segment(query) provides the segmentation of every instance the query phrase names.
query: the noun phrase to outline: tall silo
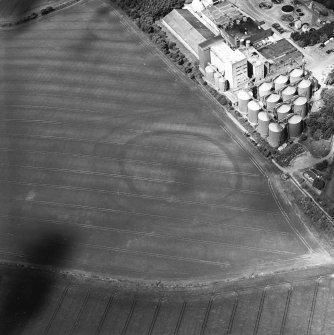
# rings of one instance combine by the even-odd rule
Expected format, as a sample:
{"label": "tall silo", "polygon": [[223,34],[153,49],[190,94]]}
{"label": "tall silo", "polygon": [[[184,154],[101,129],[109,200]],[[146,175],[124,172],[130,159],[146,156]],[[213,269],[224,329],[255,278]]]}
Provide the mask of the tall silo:
{"label": "tall silo", "polygon": [[283,136],[283,127],[277,123],[273,123],[275,122],[269,124],[269,135],[268,142],[272,147],[276,148],[280,146]]}
{"label": "tall silo", "polygon": [[303,77],[304,73],[305,72],[301,69],[295,69],[290,72],[290,83],[294,83],[301,79]]}
{"label": "tall silo", "polygon": [[289,104],[282,104],[282,105],[278,107],[276,111],[277,111],[277,116],[278,120],[282,120],[286,117],[287,117],[290,112],[291,114],[291,105]]}
{"label": "tall silo", "polygon": [[270,117],[268,113],[264,111],[258,114],[258,128],[257,128],[259,133],[263,138],[267,137],[269,133],[269,129]]}
{"label": "tall silo", "polygon": [[214,78],[215,86],[218,90],[219,87],[219,79],[221,78],[221,74],[219,72],[215,72],[214,74]]}
{"label": "tall silo", "polygon": [[243,114],[247,114],[248,108],[247,110],[248,103],[251,99],[251,95],[247,92],[243,90],[240,90],[238,94],[238,103],[239,111]]}
{"label": "tall silo", "polygon": [[303,118],[305,118],[307,116],[308,108],[308,102],[306,97],[299,97],[294,101],[293,105],[293,109],[294,113],[299,115]]}
{"label": "tall silo", "polygon": [[226,90],[226,80],[224,76],[221,76],[219,79],[218,86],[219,84],[219,91],[221,92],[225,92]]}
{"label": "tall silo", "polygon": [[308,99],[310,99],[312,95],[312,82],[308,79],[303,79],[298,85],[298,94],[299,96],[303,96],[307,98]]}
{"label": "tall silo", "polygon": [[296,89],[296,88],[292,86],[289,86],[285,88],[282,92],[282,98],[283,102],[289,100],[295,95],[297,90]]}
{"label": "tall silo", "polygon": [[280,100],[280,95],[278,94],[272,94],[267,98],[266,103],[266,107],[269,111],[273,111],[274,107],[277,105]]}
{"label": "tall silo", "polygon": [[271,94],[272,87],[272,83],[271,82],[269,83],[266,82],[262,84],[259,87],[258,94],[259,98],[263,98]]}
{"label": "tall silo", "polygon": [[214,72],[215,72],[213,68],[212,67],[208,65],[205,69],[205,75],[206,81],[212,84],[214,84]]}
{"label": "tall silo", "polygon": [[293,115],[288,121],[288,126],[289,138],[295,138],[300,136],[302,132],[303,125],[303,121],[301,116],[299,115]]}
{"label": "tall silo", "polygon": [[248,119],[251,124],[257,124],[258,122],[258,115],[261,109],[261,106],[256,101],[252,100],[248,103]]}
{"label": "tall silo", "polygon": [[289,79],[288,76],[283,75],[279,75],[274,81],[275,92],[276,91],[277,91],[281,89],[282,88],[287,85]]}

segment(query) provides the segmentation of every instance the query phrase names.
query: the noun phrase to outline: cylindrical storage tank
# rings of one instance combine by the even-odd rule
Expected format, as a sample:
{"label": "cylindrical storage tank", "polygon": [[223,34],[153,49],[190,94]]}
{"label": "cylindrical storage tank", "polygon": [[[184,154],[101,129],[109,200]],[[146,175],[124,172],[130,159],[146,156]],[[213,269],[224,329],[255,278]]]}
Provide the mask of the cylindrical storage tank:
{"label": "cylindrical storage tank", "polygon": [[283,119],[290,113],[291,113],[291,106],[288,104],[283,104],[277,108],[277,116],[278,120],[282,120]]}
{"label": "cylindrical storage tank", "polygon": [[299,30],[300,28],[301,30],[302,24],[301,20],[296,20],[295,23],[295,29]]}
{"label": "cylindrical storage tank", "polygon": [[307,115],[308,110],[307,109],[308,106],[307,99],[306,97],[299,97],[294,101],[293,105],[293,109],[294,113],[299,115],[303,118],[305,118]]}
{"label": "cylindrical storage tank", "polygon": [[263,111],[258,114],[258,128],[257,128],[260,135],[264,138],[268,136],[269,132],[269,128],[270,118],[268,113]]}
{"label": "cylindrical storage tank", "polygon": [[290,72],[290,83],[294,83],[299,80],[303,77],[304,71],[301,69],[295,69]]}
{"label": "cylindrical storage tank", "polygon": [[298,85],[298,94],[299,96],[303,96],[307,98],[308,99],[310,99],[312,94],[312,82],[308,79],[303,79]]}
{"label": "cylindrical storage tank", "polygon": [[248,103],[251,99],[251,97],[249,93],[243,90],[238,93],[238,103],[239,111],[243,114],[247,114],[248,108],[247,110]]}
{"label": "cylindrical storage tank", "polygon": [[218,81],[219,89],[219,91],[224,92],[226,91],[226,80],[224,76],[221,76]]}
{"label": "cylindrical storage tank", "polygon": [[214,72],[215,72],[213,68],[211,66],[207,66],[205,69],[205,75],[206,81],[211,83],[214,84]]}
{"label": "cylindrical storage tank", "polygon": [[246,40],[246,47],[249,48],[250,46],[250,40]]}
{"label": "cylindrical storage tank", "polygon": [[279,147],[282,139],[283,134],[283,130],[282,126],[277,123],[270,123],[268,129],[269,127],[269,135],[268,142],[271,146],[275,148]]}
{"label": "cylindrical storage tank", "polygon": [[266,102],[267,104],[267,106],[266,106],[269,111],[273,111],[274,107],[277,105],[280,100],[280,95],[278,94],[272,94],[267,98]]}
{"label": "cylindrical storage tank", "polygon": [[251,124],[257,124],[258,122],[258,115],[261,109],[261,106],[255,101],[253,100],[248,103],[248,119]]}
{"label": "cylindrical storage tank", "polygon": [[219,79],[221,78],[221,74],[219,72],[215,72],[214,74],[214,78],[215,86],[218,90],[219,87]]}
{"label": "cylindrical storage tank", "polygon": [[245,44],[245,40],[246,39],[242,38],[240,40],[240,46],[244,46]]}
{"label": "cylindrical storage tank", "polygon": [[296,88],[292,86],[289,86],[285,88],[282,92],[282,98],[283,102],[289,100],[295,95],[297,90],[296,89]]}
{"label": "cylindrical storage tank", "polygon": [[283,75],[279,75],[275,80],[274,82],[275,90],[276,91],[277,91],[287,85],[288,81],[289,78],[287,76]]}
{"label": "cylindrical storage tank", "polygon": [[268,83],[264,82],[266,83],[261,84],[259,87],[258,94],[260,99],[261,98],[265,97],[271,94],[272,84],[273,83]]}
{"label": "cylindrical storage tank", "polygon": [[302,132],[303,125],[303,121],[301,116],[299,115],[293,115],[288,121],[288,128],[289,138],[295,138],[300,136]]}

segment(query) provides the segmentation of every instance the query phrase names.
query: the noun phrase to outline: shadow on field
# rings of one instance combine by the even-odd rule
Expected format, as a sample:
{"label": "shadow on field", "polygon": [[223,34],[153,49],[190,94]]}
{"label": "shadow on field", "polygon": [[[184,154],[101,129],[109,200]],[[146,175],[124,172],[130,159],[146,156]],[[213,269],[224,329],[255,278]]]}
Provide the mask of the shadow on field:
{"label": "shadow on field", "polygon": [[[32,275],[30,270],[22,271],[19,270],[9,277],[4,284],[2,279],[2,293],[0,299],[0,334],[3,335],[21,334],[30,319],[37,317],[39,313],[45,309],[48,303],[49,297],[54,287],[56,279],[54,274],[50,271],[43,271],[35,270]],[[68,258],[73,241],[72,238],[63,233],[57,232],[50,233],[40,237],[38,240],[33,241],[26,245],[22,253],[24,254],[24,261],[49,268],[60,267],[64,265],[66,258]]]}
{"label": "shadow on field", "polygon": [[27,14],[30,14],[35,8],[39,6],[41,0],[1,0],[2,9],[3,8],[7,9],[7,8],[11,9],[11,12],[5,13],[13,17],[21,18],[22,17]]}

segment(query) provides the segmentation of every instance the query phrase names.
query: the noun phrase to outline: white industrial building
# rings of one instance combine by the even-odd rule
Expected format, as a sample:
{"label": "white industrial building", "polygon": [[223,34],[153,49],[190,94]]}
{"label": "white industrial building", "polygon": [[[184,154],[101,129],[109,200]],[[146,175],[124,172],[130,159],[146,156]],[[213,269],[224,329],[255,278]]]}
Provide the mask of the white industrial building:
{"label": "white industrial building", "polygon": [[222,38],[215,38],[200,45],[199,48],[200,64],[203,71],[207,65],[207,64],[211,64],[215,68],[221,73],[223,74],[225,78],[228,82],[229,86],[232,90],[236,90],[244,87],[249,80],[248,75],[247,59],[243,53],[238,50],[233,50],[225,43],[224,43]]}

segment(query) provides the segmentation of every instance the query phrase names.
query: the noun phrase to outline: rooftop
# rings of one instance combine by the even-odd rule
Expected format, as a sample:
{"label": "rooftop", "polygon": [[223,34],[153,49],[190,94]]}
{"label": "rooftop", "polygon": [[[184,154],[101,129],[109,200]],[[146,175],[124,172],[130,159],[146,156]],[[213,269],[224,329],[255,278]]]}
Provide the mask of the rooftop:
{"label": "rooftop", "polygon": [[[184,34],[191,29],[194,30],[201,36],[205,39],[212,39],[215,35],[211,31],[189,11],[185,9],[175,9],[164,18],[165,22],[172,27],[175,31],[179,32],[183,32]],[[199,39],[199,43],[201,42]]]}
{"label": "rooftop", "polygon": [[290,59],[295,59],[303,55],[302,54],[298,49],[297,49],[289,42],[285,39],[282,39],[274,43],[266,45],[263,47],[258,49],[258,52],[263,55],[266,59],[271,60],[275,63],[282,63],[286,62]]}
{"label": "rooftop", "polygon": [[244,14],[234,5],[228,1],[223,1],[225,2],[220,2],[219,4],[208,7],[202,12],[205,15],[214,22],[218,25],[226,26],[228,25],[235,20],[242,20],[244,16]]}
{"label": "rooftop", "polygon": [[211,51],[218,57],[226,62],[230,62],[235,63],[243,60],[247,58],[245,56],[241,51],[237,50],[232,50],[226,43],[222,42],[221,42],[213,45],[212,44]]}

